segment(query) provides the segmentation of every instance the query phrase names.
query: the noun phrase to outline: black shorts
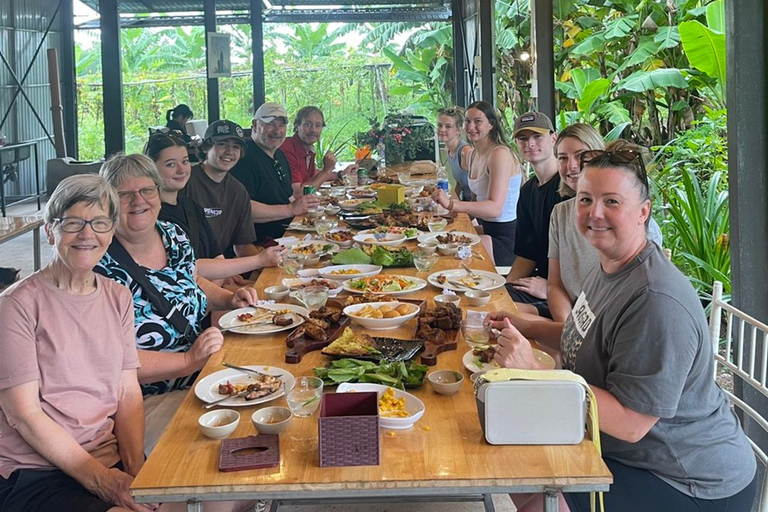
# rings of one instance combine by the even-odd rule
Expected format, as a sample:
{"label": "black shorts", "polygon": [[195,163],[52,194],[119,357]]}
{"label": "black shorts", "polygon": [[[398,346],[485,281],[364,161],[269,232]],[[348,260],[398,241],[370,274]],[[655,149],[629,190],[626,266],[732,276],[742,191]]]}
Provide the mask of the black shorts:
{"label": "black shorts", "polygon": [[[631,467],[606,457],[606,464],[613,475],[614,482],[610,487],[610,491],[604,494],[605,510],[610,511],[632,512],[636,511],[673,512],[748,512],[752,509],[757,487],[757,474],[745,489],[728,498],[710,500],[694,498],[679,491],[647,470]],[[590,512],[590,493],[565,493],[564,497],[572,512]]]}
{"label": "black shorts", "polygon": [[514,253],[515,243],[516,220],[508,222],[492,222],[477,218],[478,222],[483,228],[483,233],[491,237],[493,248],[493,257],[495,265],[500,266],[511,266],[516,258]]}
{"label": "black shorts", "polygon": [[536,308],[539,316],[551,319],[551,314],[548,307],[547,299],[540,299],[520,290],[515,289],[511,283],[506,283],[505,287],[512,299],[516,302],[530,305]]}
{"label": "black shorts", "polygon": [[[105,502],[85,489],[81,484],[58,469],[20,469],[13,472],[7,480],[0,478],[0,512],[105,512],[115,506]],[[122,464],[118,463],[115,468],[122,470]]]}

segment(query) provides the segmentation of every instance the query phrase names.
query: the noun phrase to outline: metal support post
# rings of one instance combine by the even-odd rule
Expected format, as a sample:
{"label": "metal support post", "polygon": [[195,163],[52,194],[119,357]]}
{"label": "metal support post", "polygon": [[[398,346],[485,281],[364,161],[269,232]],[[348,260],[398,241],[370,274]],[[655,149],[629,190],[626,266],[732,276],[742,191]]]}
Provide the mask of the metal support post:
{"label": "metal support post", "polygon": [[263,0],[251,0],[251,9],[250,18],[252,41],[252,65],[253,73],[252,77],[253,85],[253,112],[266,101],[265,84],[265,70],[263,44]]}
{"label": "metal support post", "polygon": [[481,76],[482,80],[481,89],[481,99],[489,102],[493,105],[496,105],[495,88],[495,46],[494,27],[495,23],[494,18],[494,2],[488,1],[480,1],[478,6],[480,26],[480,32]]}
{"label": "metal support post", "polygon": [[534,66],[533,70],[534,90],[537,100],[537,110],[546,114],[554,122],[556,118],[554,70],[553,4],[551,0],[532,0],[531,5],[531,38],[532,42],[531,49],[531,56]]}
{"label": "metal support post", "polygon": [[120,25],[118,0],[99,0],[101,49],[104,121],[105,156],[110,156],[125,149],[125,138],[122,72],[120,48]]}
{"label": "metal support post", "polygon": [[76,87],[75,47],[74,34],[74,0],[61,0],[61,27],[62,35],[60,55],[60,79],[62,94],[62,100],[66,149],[68,156],[78,159],[78,145]]}
{"label": "metal support post", "polygon": [[[209,124],[220,119],[219,92],[219,85],[218,78],[207,78],[207,111]],[[203,6],[204,8],[204,23],[206,35],[206,67],[209,73],[212,70],[209,69],[210,63],[208,43],[208,33],[217,31],[216,9],[216,0],[204,0]]]}
{"label": "metal support post", "polygon": [[452,0],[452,13],[453,53],[454,72],[453,75],[454,84],[453,91],[453,100],[455,105],[465,107],[467,104],[467,94],[466,71],[468,63],[466,61],[466,40],[464,32],[464,0]]}

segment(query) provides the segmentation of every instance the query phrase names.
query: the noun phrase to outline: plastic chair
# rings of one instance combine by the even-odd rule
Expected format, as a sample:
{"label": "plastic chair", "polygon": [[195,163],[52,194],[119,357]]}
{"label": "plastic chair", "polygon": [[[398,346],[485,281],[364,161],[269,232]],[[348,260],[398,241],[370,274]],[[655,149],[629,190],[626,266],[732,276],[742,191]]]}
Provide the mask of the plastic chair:
{"label": "plastic chair", "polygon": [[[766,384],[768,377],[768,325],[755,319],[722,300],[723,291],[721,282],[715,281],[713,285],[712,304],[709,324],[714,356],[713,377],[717,375],[719,367],[727,369],[732,373],[734,380],[738,379],[745,387],[749,386],[768,399],[768,388]],[[768,456],[750,437],[749,441],[757,457],[767,470],[763,474],[762,485],[758,492],[759,500],[756,510],[760,512],[768,512]],[[755,409],[729,391],[725,390],[735,408],[748,416],[765,431],[768,432],[768,421]],[[723,313],[725,311],[725,334],[722,341],[720,337]],[[721,342],[725,344],[723,354],[719,352]]]}

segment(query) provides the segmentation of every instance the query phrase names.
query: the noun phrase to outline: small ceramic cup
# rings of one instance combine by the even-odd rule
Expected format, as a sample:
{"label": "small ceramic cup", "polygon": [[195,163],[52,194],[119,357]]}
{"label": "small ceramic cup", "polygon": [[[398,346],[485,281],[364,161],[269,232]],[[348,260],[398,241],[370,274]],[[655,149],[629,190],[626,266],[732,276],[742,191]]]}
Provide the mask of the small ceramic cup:
{"label": "small ceramic cup", "polygon": [[290,290],[287,286],[279,285],[271,286],[264,289],[265,296],[269,300],[273,300],[279,302],[284,300],[288,297]]}

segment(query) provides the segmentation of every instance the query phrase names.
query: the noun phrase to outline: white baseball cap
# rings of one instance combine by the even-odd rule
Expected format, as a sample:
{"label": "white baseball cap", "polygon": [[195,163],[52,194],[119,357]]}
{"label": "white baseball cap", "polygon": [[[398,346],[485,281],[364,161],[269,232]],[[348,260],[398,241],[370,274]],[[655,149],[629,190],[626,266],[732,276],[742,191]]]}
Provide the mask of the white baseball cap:
{"label": "white baseball cap", "polygon": [[276,118],[281,117],[285,119],[286,123],[288,122],[288,117],[286,109],[281,104],[270,102],[268,102],[261,105],[256,111],[253,118],[254,119],[270,123]]}

